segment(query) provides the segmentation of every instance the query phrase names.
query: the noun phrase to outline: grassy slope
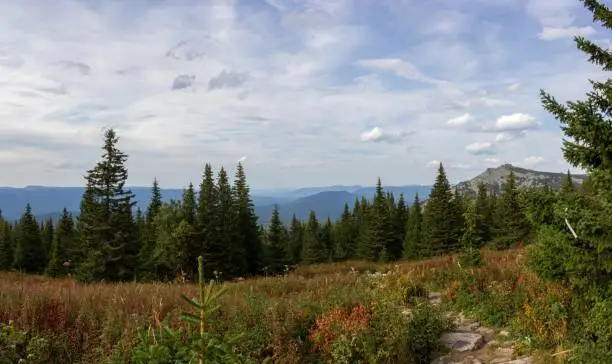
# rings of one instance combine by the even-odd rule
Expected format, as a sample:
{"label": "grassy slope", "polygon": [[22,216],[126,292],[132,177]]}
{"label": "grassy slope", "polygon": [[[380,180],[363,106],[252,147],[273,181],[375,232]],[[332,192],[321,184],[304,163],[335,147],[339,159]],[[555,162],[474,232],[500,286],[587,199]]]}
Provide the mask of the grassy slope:
{"label": "grassy slope", "polygon": [[[534,347],[534,339],[540,347],[554,348],[563,344],[567,323],[561,318],[539,318],[537,300],[543,300],[545,305],[549,296],[567,301],[567,293],[562,287],[544,284],[523,266],[523,249],[519,248],[502,252],[484,251],[486,265],[480,269],[460,270],[453,255],[417,262],[400,262],[388,265],[358,262],[328,264],[300,268],[285,277],[270,277],[227,283],[229,290],[224,298],[223,311],[215,318],[214,329],[226,332],[247,332],[243,350],[261,351],[261,355],[272,355],[285,358],[290,363],[289,356],[304,356],[308,348],[295,337],[305,337],[317,317],[337,306],[350,306],[368,299],[359,280],[363,271],[394,271],[404,279],[423,283],[429,287],[443,292],[443,299],[457,309],[465,310],[491,325],[512,326],[521,333],[518,342],[530,341],[523,349],[529,350]],[[128,346],[140,327],[157,324],[166,319],[177,326],[177,313],[186,307],[179,297],[181,292],[194,297],[197,289],[193,284],[99,284],[82,286],[69,279],[51,279],[14,273],[0,273],[0,322],[14,321],[17,328],[48,335],[60,336],[75,357],[87,354],[90,358],[107,355],[118,341]]]}

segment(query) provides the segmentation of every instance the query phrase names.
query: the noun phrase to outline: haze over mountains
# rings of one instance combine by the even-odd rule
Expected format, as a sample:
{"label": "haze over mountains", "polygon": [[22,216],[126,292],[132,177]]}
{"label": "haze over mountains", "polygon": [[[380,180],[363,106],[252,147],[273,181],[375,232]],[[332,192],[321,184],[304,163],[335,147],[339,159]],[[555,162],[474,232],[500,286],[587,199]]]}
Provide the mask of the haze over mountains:
{"label": "haze over mountains", "polygon": [[[278,190],[252,189],[252,198],[260,223],[266,224],[271,217],[274,205],[278,205],[282,220],[288,223],[294,214],[300,219],[305,220],[312,209],[320,219],[336,219],[341,215],[345,202],[352,206],[355,200],[363,196],[369,199],[374,196],[375,186],[344,185],[335,185],[333,186],[309,187],[292,190]],[[80,187],[62,187],[28,186],[23,188],[0,187],[0,208],[4,217],[10,220],[17,219],[22,214],[26,204],[30,203],[37,219],[54,218],[59,216],[64,206],[75,215],[78,214],[80,203],[84,188]],[[518,186],[522,188],[549,185],[556,190],[566,174],[531,170],[505,164],[496,168],[489,168],[482,173],[470,180],[458,183],[455,187],[462,193],[474,192],[478,183],[482,181],[493,191],[499,192],[511,168],[515,171]],[[427,198],[431,189],[431,185],[384,186],[385,191],[392,192],[397,199],[403,193],[407,204],[411,204],[417,192],[422,201]],[[151,199],[151,187],[134,186],[129,188],[136,194],[137,205],[144,210]],[[183,189],[162,189],[163,200],[181,199]],[[582,183],[586,175],[573,175],[575,183]]]}

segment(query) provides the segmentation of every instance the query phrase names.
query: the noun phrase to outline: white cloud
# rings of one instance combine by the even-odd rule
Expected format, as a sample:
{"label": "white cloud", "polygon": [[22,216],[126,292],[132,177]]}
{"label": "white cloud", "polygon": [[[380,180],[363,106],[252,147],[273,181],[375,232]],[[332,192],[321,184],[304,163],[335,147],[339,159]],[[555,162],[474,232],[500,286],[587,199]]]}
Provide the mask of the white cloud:
{"label": "white cloud", "polygon": [[497,158],[485,158],[484,161],[485,164],[489,165],[498,166],[500,164],[500,160]]}
{"label": "white cloud", "polygon": [[543,157],[539,156],[530,156],[526,158],[522,161],[522,165],[531,168],[535,167],[543,163],[545,160]]}
{"label": "white cloud", "polygon": [[590,26],[580,26],[574,25],[577,14],[584,14],[585,10],[580,2],[572,0],[528,0],[526,6],[527,13],[539,21],[542,29],[538,34],[539,39],[547,41],[557,40],[567,38],[571,38],[574,36],[588,36],[596,33],[595,29]]}
{"label": "white cloud", "polygon": [[428,167],[426,168],[438,168],[441,162],[437,160],[432,160],[428,162],[427,162],[426,166]]}
{"label": "white cloud", "polygon": [[518,90],[521,86],[522,85],[518,82],[513,82],[507,86],[507,90],[510,91],[514,91]]}
{"label": "white cloud", "polygon": [[472,116],[468,113],[461,115],[447,120],[447,125],[457,126],[461,126],[467,124],[471,119],[472,121]]}
{"label": "white cloud", "polygon": [[475,155],[490,154],[495,154],[495,147],[493,143],[489,142],[475,142],[473,143],[468,145],[465,149],[468,153]]}
{"label": "white cloud", "polygon": [[537,128],[539,124],[534,117],[528,114],[522,113],[514,113],[512,114],[500,116],[492,126],[487,129],[501,132],[508,131],[514,131],[529,130]]}
{"label": "white cloud", "polygon": [[412,133],[402,131],[398,132],[384,132],[380,127],[373,127],[370,131],[364,132],[360,135],[360,140],[364,142],[382,142],[395,143],[400,142],[406,139]]}
{"label": "white cloud", "polygon": [[239,158],[237,162],[238,162],[242,163],[246,161],[247,157],[245,156],[243,156]]}
{"label": "white cloud", "polygon": [[592,35],[596,33],[595,29],[590,26],[581,27],[571,26],[570,27],[564,28],[544,27],[538,35],[540,39],[549,41],[552,40],[556,40],[566,38],[572,38],[576,36],[582,36],[584,37]]}
{"label": "white cloud", "polygon": [[[476,140],[490,144],[499,160],[520,160],[532,154],[546,158],[539,168],[553,168],[560,154],[560,131],[549,132],[536,92],[542,87],[561,99],[582,97],[591,80],[601,76],[566,39],[568,47],[545,49],[535,34],[503,31],[510,28],[530,29],[534,22],[525,15],[507,21],[495,15],[504,10],[515,12],[521,4],[511,0],[491,2],[442,0],[445,5],[386,0],[380,3],[351,0],[317,1],[270,0],[256,7],[248,0],[189,2],[97,2],[94,6],[82,0],[57,0],[52,8],[35,2],[0,1],[0,167],[11,171],[0,176],[0,185],[48,184],[53,185],[81,185],[83,172],[97,161],[103,128],[115,126],[121,138],[120,147],[129,154],[130,184],[148,184],[155,175],[167,186],[183,186],[190,180],[198,182],[204,162],[230,167],[244,156],[248,156],[248,178],[253,187],[271,187],[334,184],[373,183],[378,174],[389,184],[431,183],[433,170],[427,168],[428,160],[449,160],[449,166],[480,166],[464,147]],[[589,26],[589,19],[575,9],[576,0],[530,1],[528,12],[544,27],[559,29]],[[474,171],[457,167],[450,179],[467,179]],[[482,125],[479,120],[492,120],[491,125]],[[288,173],[269,174],[280,168]],[[514,56],[526,52],[529,58]]]}

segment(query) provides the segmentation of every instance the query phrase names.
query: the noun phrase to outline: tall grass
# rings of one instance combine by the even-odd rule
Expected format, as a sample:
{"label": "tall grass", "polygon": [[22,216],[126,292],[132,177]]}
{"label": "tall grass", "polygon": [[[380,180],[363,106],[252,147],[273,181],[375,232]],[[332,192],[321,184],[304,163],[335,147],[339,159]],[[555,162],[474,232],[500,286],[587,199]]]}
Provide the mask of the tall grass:
{"label": "tall grass", "polygon": [[[220,299],[221,309],[210,316],[209,331],[227,334],[245,333],[237,350],[259,358],[274,357],[276,362],[299,363],[312,354],[314,347],[308,336],[317,319],[336,308],[349,309],[372,301],[371,293],[364,289],[363,272],[395,272],[407,282],[418,282],[432,289],[441,290],[445,300],[496,325],[514,325],[548,345],[559,343],[563,339],[567,325],[562,319],[548,318],[548,322],[540,322],[544,310],[535,302],[545,296],[563,306],[567,293],[561,287],[546,285],[524,267],[523,248],[501,251],[483,250],[484,263],[482,267],[464,270],[459,267],[455,256],[446,256],[422,261],[387,264],[348,262],[300,267],[285,276],[252,279],[224,284],[225,294]],[[196,284],[145,284],[133,283],[81,285],[70,279],[54,279],[6,272],[0,274],[0,323],[12,321],[17,329],[48,338],[53,342],[54,355],[51,362],[97,362],[113,353],[117,347],[131,348],[141,327],[167,325],[174,328],[187,327],[179,318],[180,312],[190,308],[179,296],[199,297],[199,290]]]}

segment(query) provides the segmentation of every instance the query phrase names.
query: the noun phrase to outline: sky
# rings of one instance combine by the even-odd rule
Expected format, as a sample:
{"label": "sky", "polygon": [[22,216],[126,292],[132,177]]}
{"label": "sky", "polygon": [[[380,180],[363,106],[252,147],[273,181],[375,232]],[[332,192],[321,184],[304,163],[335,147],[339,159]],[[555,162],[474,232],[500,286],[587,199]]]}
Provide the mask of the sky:
{"label": "sky", "polygon": [[128,154],[129,185],[150,185],[155,176],[163,187],[182,187],[191,181],[198,185],[205,162],[234,171],[239,160],[244,164],[250,185],[255,188],[287,188],[341,184],[373,185],[379,176],[386,185],[433,184],[438,163],[442,162],[452,183],[470,178],[487,168],[506,163],[539,170],[565,172],[569,166],[562,158],[560,124],[541,107],[538,90],[545,89],[561,101],[583,99],[591,80],[604,76],[576,47],[572,37],[580,34],[606,46],[611,41],[578,0],[179,0],[72,1],[0,0],[0,186],[48,185],[82,186],[84,173],[99,160],[104,130],[112,126],[120,137],[119,148]]}

